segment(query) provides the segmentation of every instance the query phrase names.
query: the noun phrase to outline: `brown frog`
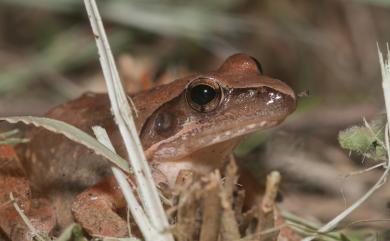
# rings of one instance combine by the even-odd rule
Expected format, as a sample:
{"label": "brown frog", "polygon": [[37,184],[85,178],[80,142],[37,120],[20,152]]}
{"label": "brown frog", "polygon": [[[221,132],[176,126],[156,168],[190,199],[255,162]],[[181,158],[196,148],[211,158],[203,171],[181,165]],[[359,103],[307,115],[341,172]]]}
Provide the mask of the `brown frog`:
{"label": "brown frog", "polygon": [[[236,145],[249,133],[278,125],[296,109],[296,97],[292,89],[281,81],[264,76],[260,64],[253,58],[244,54],[237,54],[230,57],[215,71],[203,74],[192,75],[132,96],[138,115],[135,121],[140,138],[156,182],[172,186],[181,170],[190,170],[201,174],[205,174],[222,167]],[[52,133],[40,128],[34,128],[27,134],[31,140],[28,144],[17,146],[22,171],[0,174],[0,201],[5,204],[9,199],[9,193],[13,192],[25,212],[40,231],[48,233],[56,227],[64,227],[74,219],[80,223],[90,234],[121,237],[127,235],[127,223],[116,211],[125,207],[125,202],[111,174],[110,163],[82,145],[73,142],[61,135]],[[111,113],[107,94],[88,93],[75,100],[70,101],[49,111],[45,116],[67,122],[93,135],[91,127],[97,125],[104,127],[107,131],[115,148],[122,157],[126,158],[125,149]],[[0,206],[0,226],[4,233],[13,240],[29,240],[32,234],[26,227],[11,205]],[[245,186],[245,176],[242,173],[244,188],[253,189],[252,185]]]}

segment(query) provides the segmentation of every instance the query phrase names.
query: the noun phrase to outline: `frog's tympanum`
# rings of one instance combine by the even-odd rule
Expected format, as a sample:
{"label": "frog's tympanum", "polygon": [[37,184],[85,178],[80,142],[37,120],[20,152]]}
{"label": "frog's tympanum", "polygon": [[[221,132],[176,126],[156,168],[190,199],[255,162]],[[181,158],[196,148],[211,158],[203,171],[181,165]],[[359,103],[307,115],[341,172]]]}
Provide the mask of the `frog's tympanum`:
{"label": "frog's tympanum", "polygon": [[[172,187],[180,170],[190,170],[201,174],[205,174],[222,167],[235,146],[249,133],[278,125],[296,108],[296,97],[292,89],[281,81],[263,75],[260,64],[253,58],[244,54],[237,54],[230,57],[215,71],[202,74],[195,74],[132,96],[137,112],[136,127],[156,181]],[[0,162],[0,226],[3,232],[13,240],[27,240],[31,238],[31,233],[9,202],[9,195],[11,191],[37,230],[48,233],[61,228],[76,220],[92,235],[121,237],[127,234],[127,223],[119,213],[125,206],[124,200],[111,174],[110,163],[83,146],[69,140],[63,136],[40,128],[33,128],[27,134],[31,142],[17,147],[21,168],[21,172],[5,172]],[[126,159],[125,149],[111,112],[108,95],[88,93],[75,100],[70,101],[49,111],[46,116],[67,122],[93,135],[91,127],[96,125],[104,127],[109,134],[113,144],[120,155]]]}

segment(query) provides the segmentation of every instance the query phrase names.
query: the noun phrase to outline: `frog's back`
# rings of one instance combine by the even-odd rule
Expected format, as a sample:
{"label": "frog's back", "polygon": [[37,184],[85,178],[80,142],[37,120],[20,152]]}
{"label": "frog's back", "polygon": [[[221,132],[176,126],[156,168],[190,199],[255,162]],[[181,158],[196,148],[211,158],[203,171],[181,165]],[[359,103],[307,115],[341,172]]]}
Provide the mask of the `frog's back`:
{"label": "frog's back", "polygon": [[[47,193],[54,189],[62,191],[70,190],[75,193],[84,189],[96,183],[111,172],[109,162],[82,145],[71,141],[62,135],[53,133],[42,128],[33,128],[26,134],[31,142],[20,146],[18,151],[23,158],[22,163],[26,173],[30,180],[35,191]],[[82,130],[93,136],[93,132],[91,128],[96,125],[101,126],[106,129],[115,148],[118,154],[125,158],[127,157],[125,148],[122,143],[122,139],[111,112],[110,102],[107,94],[87,93],[76,99],[72,100],[54,108],[47,113],[46,117],[60,120],[77,127]],[[134,120],[139,134],[144,124],[152,113],[164,103],[174,98],[180,94],[187,83],[189,79],[180,79],[166,85],[159,86],[136,94],[131,97],[137,110],[137,118]]]}

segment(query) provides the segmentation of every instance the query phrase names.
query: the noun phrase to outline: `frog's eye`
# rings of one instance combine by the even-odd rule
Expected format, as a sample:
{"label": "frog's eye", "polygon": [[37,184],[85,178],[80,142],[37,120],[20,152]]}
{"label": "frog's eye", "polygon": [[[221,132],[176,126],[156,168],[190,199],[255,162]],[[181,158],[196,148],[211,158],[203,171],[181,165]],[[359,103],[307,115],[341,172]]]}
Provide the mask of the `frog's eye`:
{"label": "frog's eye", "polygon": [[195,80],[191,82],[186,91],[186,98],[189,105],[195,110],[201,112],[209,112],[217,108],[221,101],[223,96],[223,92],[220,86],[212,79],[201,78]]}
{"label": "frog's eye", "polygon": [[263,69],[261,64],[256,58],[252,57],[251,58],[255,63],[258,70],[259,73],[260,71],[260,74],[263,74]]}

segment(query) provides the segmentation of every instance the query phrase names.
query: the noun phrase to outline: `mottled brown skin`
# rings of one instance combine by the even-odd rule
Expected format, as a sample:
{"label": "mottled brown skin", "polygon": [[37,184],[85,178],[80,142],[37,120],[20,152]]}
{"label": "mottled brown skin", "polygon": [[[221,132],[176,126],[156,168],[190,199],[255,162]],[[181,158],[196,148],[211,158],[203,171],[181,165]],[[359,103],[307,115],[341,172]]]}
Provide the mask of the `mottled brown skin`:
{"label": "mottled brown skin", "polygon": [[[203,174],[222,167],[234,148],[244,136],[251,132],[271,127],[280,124],[296,107],[296,98],[292,89],[283,82],[262,75],[260,67],[256,60],[244,54],[236,54],[227,59],[219,69],[208,73],[190,76],[136,95],[132,97],[138,112],[136,125],[148,160],[151,164],[156,181],[169,186],[173,185],[180,170],[189,170]],[[60,135],[35,127],[28,135],[31,139],[30,143],[19,148],[23,170],[31,186],[32,197],[36,199],[43,197],[50,199],[54,208],[55,224],[60,227],[64,227],[75,218],[92,235],[101,235],[121,237],[127,234],[126,222],[117,211],[125,208],[125,202],[111,174],[109,162],[81,145],[73,142]],[[88,93],[75,100],[66,103],[51,110],[46,116],[67,122],[93,135],[91,127],[97,125],[104,127],[110,135],[111,140],[119,154],[126,158],[125,149],[122,143],[119,132],[113,120],[107,95]],[[219,98],[197,109],[189,96],[191,86],[196,84],[210,84],[219,90]],[[5,222],[0,212],[0,226],[7,234],[12,236],[11,224]],[[26,201],[28,195],[22,195]]]}

